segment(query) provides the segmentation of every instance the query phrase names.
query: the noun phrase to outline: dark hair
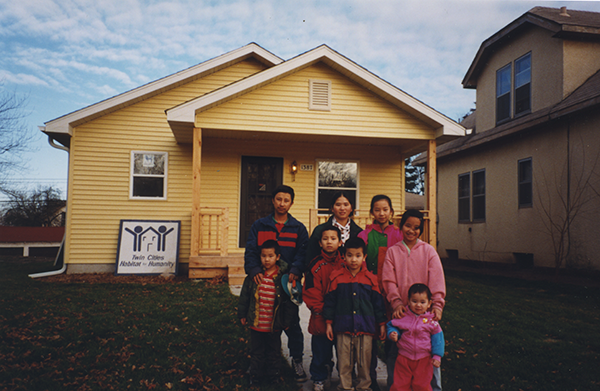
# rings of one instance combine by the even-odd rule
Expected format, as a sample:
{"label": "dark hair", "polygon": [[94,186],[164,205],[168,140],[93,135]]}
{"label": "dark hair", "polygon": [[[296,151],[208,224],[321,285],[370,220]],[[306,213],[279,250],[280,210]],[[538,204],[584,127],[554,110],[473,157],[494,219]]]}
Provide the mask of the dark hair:
{"label": "dark hair", "polygon": [[351,237],[345,242],[344,247],[344,252],[348,249],[357,249],[361,248],[364,254],[366,254],[366,245],[363,239],[358,237]]}
{"label": "dark hair", "polygon": [[420,223],[419,230],[420,230],[419,237],[423,232],[423,225],[424,217],[423,213],[415,209],[407,209],[402,216],[400,223],[400,228],[401,230],[404,225],[409,217],[414,217],[419,219]]}
{"label": "dark hair", "polygon": [[375,196],[371,199],[370,212],[373,215],[374,204],[379,201],[383,200],[387,201],[393,216],[394,212],[394,211],[391,200],[387,195],[380,194]]}
{"label": "dark hair", "polygon": [[324,231],[335,231],[337,234],[339,240],[341,240],[341,232],[339,228],[331,224],[331,225],[324,226],[326,227],[322,230],[321,235],[321,239]]}
{"label": "dark hair", "polygon": [[432,299],[432,294],[430,290],[427,285],[420,283],[415,283],[417,284],[413,284],[409,289],[408,294],[409,299],[413,294],[418,293],[426,293],[429,301],[433,300]]}
{"label": "dark hair", "polygon": [[263,249],[273,249],[275,250],[275,254],[279,256],[281,252],[280,246],[276,240],[270,239],[271,240],[266,240],[260,247],[261,253]]}
{"label": "dark hair", "polygon": [[351,194],[349,192],[345,191],[339,191],[335,193],[334,193],[331,200],[329,209],[330,213],[333,213],[333,208],[337,200],[341,197],[342,197],[346,198],[349,202],[351,206],[352,210],[348,217],[352,217],[354,214],[355,206],[351,198]]}
{"label": "dark hair", "polygon": [[285,185],[279,185],[273,190],[272,195],[272,199],[274,199],[278,193],[285,193],[290,194],[292,202],[294,201],[295,195],[293,188],[289,186]]}

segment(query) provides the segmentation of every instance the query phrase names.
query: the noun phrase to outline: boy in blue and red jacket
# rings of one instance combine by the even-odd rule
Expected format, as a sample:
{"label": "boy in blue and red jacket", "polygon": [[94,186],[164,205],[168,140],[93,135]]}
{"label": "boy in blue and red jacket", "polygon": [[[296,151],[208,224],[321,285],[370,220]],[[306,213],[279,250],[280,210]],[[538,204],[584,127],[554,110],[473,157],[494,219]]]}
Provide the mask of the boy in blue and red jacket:
{"label": "boy in blue and red jacket", "polygon": [[[282,184],[273,190],[272,195],[273,213],[254,222],[251,227],[246,244],[244,258],[244,265],[247,275],[259,286],[264,277],[260,257],[260,246],[267,240],[276,240],[281,248],[281,260],[289,265],[289,282],[300,282],[305,269],[306,246],[308,241],[308,234],[304,225],[293,217],[289,212],[293,204],[295,195],[293,188]],[[307,381],[302,362],[304,346],[304,339],[301,327],[298,320],[284,331],[288,337],[288,348],[293,359],[292,364],[298,382]]]}
{"label": "boy in blue and red jacket", "polygon": [[357,364],[357,382],[356,391],[369,390],[371,385],[370,369],[373,341],[373,337],[385,338],[385,324],[386,320],[384,300],[377,283],[377,277],[368,271],[364,262],[366,245],[361,238],[350,238],[345,244],[345,267],[331,273],[330,291],[326,294],[323,313],[327,323],[327,336],[331,341],[336,337],[336,348],[338,360],[338,370],[340,378],[340,385],[337,389],[346,390],[354,389],[352,382],[352,370]]}

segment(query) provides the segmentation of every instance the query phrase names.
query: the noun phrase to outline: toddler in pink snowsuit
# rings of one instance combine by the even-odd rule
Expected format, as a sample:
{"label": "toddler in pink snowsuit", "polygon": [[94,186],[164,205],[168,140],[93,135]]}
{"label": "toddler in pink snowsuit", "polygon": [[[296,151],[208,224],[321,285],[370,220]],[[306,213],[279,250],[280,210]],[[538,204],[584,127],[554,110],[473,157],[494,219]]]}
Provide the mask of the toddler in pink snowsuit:
{"label": "toddler in pink snowsuit", "polygon": [[387,326],[387,334],[392,341],[397,342],[398,352],[394,370],[394,381],[389,391],[428,391],[432,389],[430,384],[433,374],[433,366],[438,367],[444,354],[444,337],[439,323],[433,319],[434,315],[428,311],[431,305],[431,292],[425,284],[413,284],[408,291],[409,301],[403,317],[399,319],[392,319]]}

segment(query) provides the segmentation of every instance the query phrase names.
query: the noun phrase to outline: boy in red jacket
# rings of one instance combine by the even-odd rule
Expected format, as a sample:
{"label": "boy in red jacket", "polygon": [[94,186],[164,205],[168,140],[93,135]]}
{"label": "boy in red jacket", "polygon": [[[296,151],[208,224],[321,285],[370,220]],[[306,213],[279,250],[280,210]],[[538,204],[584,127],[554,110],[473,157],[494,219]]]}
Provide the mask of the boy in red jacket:
{"label": "boy in red jacket", "polygon": [[303,300],[311,311],[311,315],[308,330],[312,334],[311,345],[313,357],[309,368],[313,384],[314,391],[323,391],[327,386],[327,382],[333,367],[333,342],[326,337],[326,323],[323,314],[324,297],[329,290],[331,272],[343,267],[344,262],[338,248],[342,245],[340,229],[332,225],[325,227],[321,233],[319,244],[321,248],[321,254],[314,258],[310,263],[306,277],[303,292]]}

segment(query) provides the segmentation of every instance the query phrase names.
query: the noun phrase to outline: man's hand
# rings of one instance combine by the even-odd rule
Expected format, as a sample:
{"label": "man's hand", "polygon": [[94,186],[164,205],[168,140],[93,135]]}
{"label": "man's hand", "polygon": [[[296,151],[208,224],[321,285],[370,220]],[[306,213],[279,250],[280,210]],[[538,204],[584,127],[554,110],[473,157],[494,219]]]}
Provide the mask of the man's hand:
{"label": "man's hand", "polygon": [[256,285],[260,285],[263,281],[264,276],[263,273],[260,273],[256,274],[253,280]]}
{"label": "man's hand", "polygon": [[247,323],[247,319],[245,318],[241,318],[240,320],[242,325],[246,326]]}

